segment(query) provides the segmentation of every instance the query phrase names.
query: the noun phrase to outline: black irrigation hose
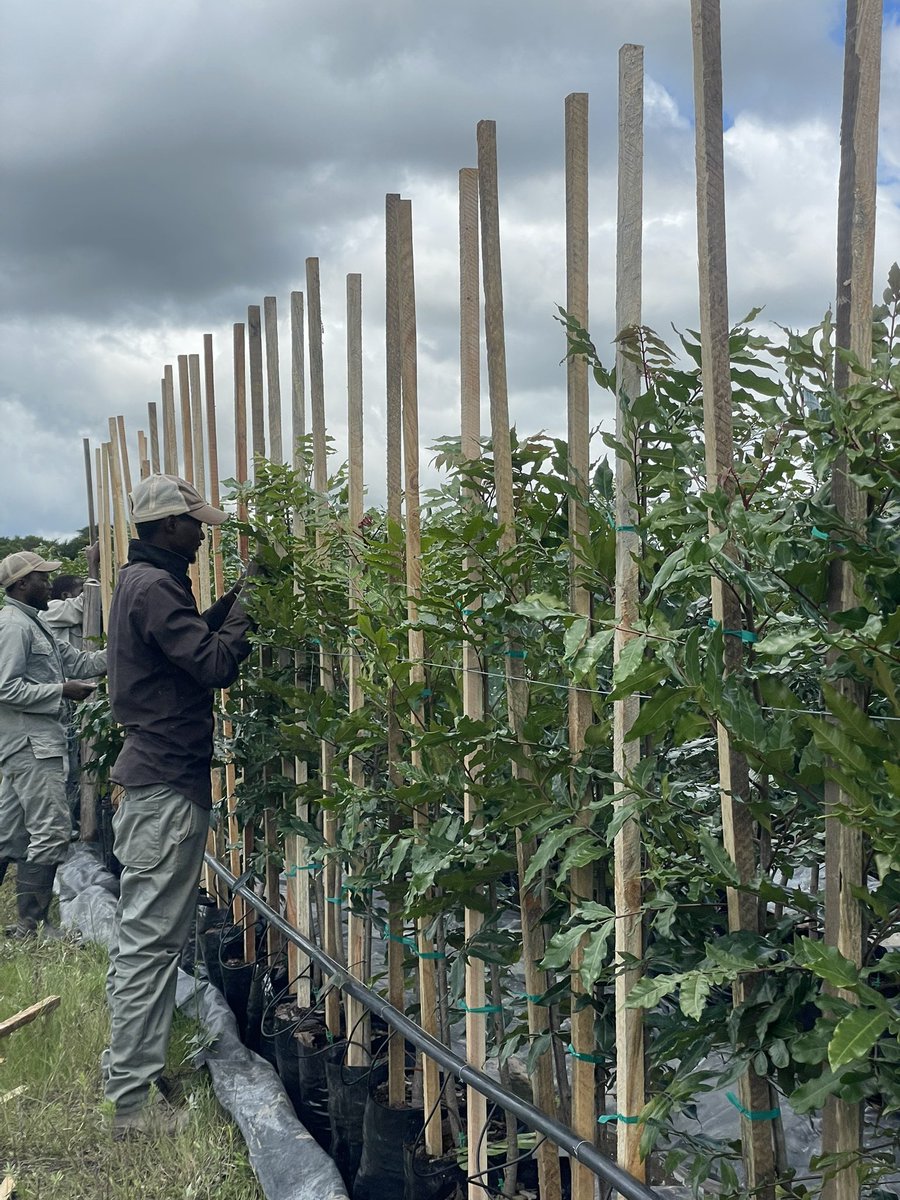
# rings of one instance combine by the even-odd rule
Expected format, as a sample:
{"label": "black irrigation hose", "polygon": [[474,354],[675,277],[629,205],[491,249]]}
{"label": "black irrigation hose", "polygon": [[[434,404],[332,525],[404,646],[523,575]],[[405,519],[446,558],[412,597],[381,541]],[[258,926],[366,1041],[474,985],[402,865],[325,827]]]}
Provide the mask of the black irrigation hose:
{"label": "black irrigation hose", "polygon": [[484,1073],[474,1068],[418,1026],[376,993],[356,979],[315,944],[310,942],[239,880],[219,861],[207,853],[204,860],[232,891],[236,891],[309,958],[315,961],[339,989],[353,996],[446,1070],[536,1131],[545,1135],[574,1159],[618,1191],[625,1200],[661,1200],[657,1192],[628,1173],[565,1125],[508,1091]]}

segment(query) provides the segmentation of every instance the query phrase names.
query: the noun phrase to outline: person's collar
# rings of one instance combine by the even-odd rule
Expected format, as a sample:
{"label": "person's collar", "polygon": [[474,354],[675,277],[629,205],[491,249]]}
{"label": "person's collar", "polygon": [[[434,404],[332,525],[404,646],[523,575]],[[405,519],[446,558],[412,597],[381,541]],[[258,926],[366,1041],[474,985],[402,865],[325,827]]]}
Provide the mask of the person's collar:
{"label": "person's collar", "polygon": [[11,604],[21,610],[33,619],[41,620],[41,611],[18,600],[6,593],[6,603]]}
{"label": "person's collar", "polygon": [[128,562],[132,563],[145,562],[168,572],[181,582],[188,580],[189,561],[184,556],[139,539],[132,539],[129,545]]}

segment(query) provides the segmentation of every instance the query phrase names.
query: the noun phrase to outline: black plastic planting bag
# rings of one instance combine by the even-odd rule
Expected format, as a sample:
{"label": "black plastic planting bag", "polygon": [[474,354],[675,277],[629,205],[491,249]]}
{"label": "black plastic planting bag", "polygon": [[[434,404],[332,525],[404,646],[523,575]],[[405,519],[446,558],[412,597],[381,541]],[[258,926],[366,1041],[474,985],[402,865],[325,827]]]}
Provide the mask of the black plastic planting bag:
{"label": "black plastic planting bag", "polygon": [[375,1098],[382,1091],[381,1084],[386,1077],[386,1068],[380,1068],[372,1074],[363,1121],[363,1145],[359,1168],[353,1187],[353,1200],[405,1200],[404,1146],[415,1143],[424,1123],[424,1111],[420,1108],[389,1108],[385,1101],[387,1097]]}
{"label": "black plastic planting bag", "polygon": [[276,1032],[274,1040],[277,1059],[277,1069],[299,1119],[324,1149],[329,1150],[331,1143],[331,1126],[329,1114],[329,1097],[326,1076],[326,1059],[343,1054],[343,1043],[332,1045],[322,1018],[314,1009],[299,1017],[276,1017]]}
{"label": "black plastic planting bag", "polygon": [[368,1095],[369,1079],[373,1069],[369,1066],[348,1066],[343,1062],[343,1049],[337,1061],[326,1059],[325,1067],[331,1135],[331,1155],[339,1169],[346,1185],[350,1188],[359,1168],[363,1143],[363,1120]]}
{"label": "black plastic planting bag", "polygon": [[467,1176],[453,1155],[436,1158],[429,1157],[421,1146],[405,1145],[404,1153],[405,1200],[453,1200],[457,1197],[464,1197],[466,1193]]}

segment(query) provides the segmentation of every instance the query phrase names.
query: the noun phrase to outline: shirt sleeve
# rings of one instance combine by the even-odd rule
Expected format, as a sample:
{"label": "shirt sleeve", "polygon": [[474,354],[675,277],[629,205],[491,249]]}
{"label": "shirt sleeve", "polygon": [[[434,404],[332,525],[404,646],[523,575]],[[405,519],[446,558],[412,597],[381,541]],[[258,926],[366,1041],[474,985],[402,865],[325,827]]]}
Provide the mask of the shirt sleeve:
{"label": "shirt sleeve", "polygon": [[5,623],[0,626],[0,703],[20,711],[54,715],[58,713],[62,697],[62,682],[37,683],[27,679],[28,661],[31,636],[29,631],[17,624]]}
{"label": "shirt sleeve", "polygon": [[92,678],[106,674],[106,651],[79,651],[67,643],[60,643],[58,647],[67,679],[79,679]]}
{"label": "shirt sleeve", "polygon": [[145,638],[155,643],[164,656],[188,674],[200,685],[211,689],[229,687],[236,679],[240,664],[250,653],[251,647],[246,635],[250,623],[240,603],[236,600],[218,630],[211,630],[203,616],[199,614],[182,587],[174,580],[160,579],[146,591],[141,621]]}

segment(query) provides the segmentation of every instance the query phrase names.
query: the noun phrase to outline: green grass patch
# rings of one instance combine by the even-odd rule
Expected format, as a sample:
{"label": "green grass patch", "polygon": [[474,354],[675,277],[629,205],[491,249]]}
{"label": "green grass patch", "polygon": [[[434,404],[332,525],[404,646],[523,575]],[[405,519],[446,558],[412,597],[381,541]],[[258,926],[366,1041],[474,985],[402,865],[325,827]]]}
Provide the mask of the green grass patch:
{"label": "green grass patch", "polygon": [[[4,937],[0,939],[0,1021],[52,994],[62,997],[59,1008],[0,1040],[0,1153],[0,1180],[7,1173],[15,1178],[17,1200],[214,1200],[264,1200],[253,1174],[239,1130],[218,1105],[206,1071],[194,1072],[187,1060],[198,1025],[177,1012],[166,1072],[183,1077],[191,1119],[185,1131],[163,1141],[136,1138],[117,1144],[106,1127],[98,1061],[109,1036],[105,989],[106,949],[88,943],[81,949],[67,943],[40,942],[20,943]],[[14,884],[10,876],[0,890],[0,920],[6,925],[14,918]]]}

